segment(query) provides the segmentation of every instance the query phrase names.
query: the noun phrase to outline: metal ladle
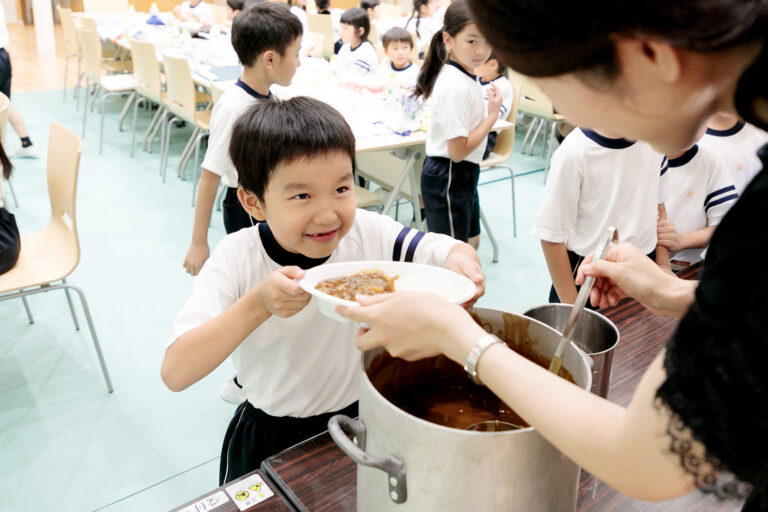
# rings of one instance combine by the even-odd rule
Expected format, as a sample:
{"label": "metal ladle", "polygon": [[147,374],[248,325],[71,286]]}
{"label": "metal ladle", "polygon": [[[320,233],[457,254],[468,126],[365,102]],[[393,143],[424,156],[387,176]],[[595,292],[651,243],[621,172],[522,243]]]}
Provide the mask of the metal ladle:
{"label": "metal ladle", "polygon": [[[558,374],[563,361],[562,357],[565,349],[572,340],[575,330],[595,281],[594,277],[588,276],[581,287],[577,296],[561,338],[551,362],[549,369],[553,373]],[[604,234],[599,241],[593,255],[592,261],[603,259],[611,242],[618,243],[618,232],[615,227],[609,226]]]}
{"label": "metal ladle", "polygon": [[475,423],[467,427],[464,430],[484,432],[492,432],[509,431],[521,429],[522,427],[518,425],[498,420],[492,420],[488,421],[484,421]]}

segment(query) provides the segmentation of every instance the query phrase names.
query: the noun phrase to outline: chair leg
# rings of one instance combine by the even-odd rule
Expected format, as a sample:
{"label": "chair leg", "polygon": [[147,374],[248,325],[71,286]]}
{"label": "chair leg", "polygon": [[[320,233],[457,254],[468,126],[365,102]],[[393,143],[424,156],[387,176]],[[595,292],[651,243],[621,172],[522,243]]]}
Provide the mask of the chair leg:
{"label": "chair leg", "polygon": [[200,132],[200,128],[195,127],[192,133],[186,143],[181,155],[177,168],[177,176],[184,181],[185,177],[185,169],[192,155],[192,152],[196,138]]}
{"label": "chair leg", "polygon": [[542,128],[546,123],[547,122],[542,119],[541,119],[537,126],[537,127],[531,140],[530,150],[530,154],[533,155],[536,140],[541,132]]}
{"label": "chair leg", "polygon": [[[75,327],[75,329],[79,331],[80,329],[79,323],[76,315],[71,297],[68,288],[64,288],[66,297]],[[61,281],[66,284],[66,278]]]}
{"label": "chair leg", "polygon": [[70,288],[74,290],[78,293],[86,318],[97,354],[108,391],[109,393],[113,392],[112,384],[100,346],[87,303],[86,299],[82,290],[78,287],[68,283],[64,283],[62,286],[66,288]]}
{"label": "chair leg", "polygon": [[104,103],[106,98],[112,94],[106,93],[101,93],[99,103],[100,123],[99,146],[99,155],[103,154],[102,153],[103,147],[103,127],[105,114]]}
{"label": "chair leg", "polygon": [[164,126],[165,133],[164,142],[161,159],[161,164],[162,182],[165,183],[167,174],[167,167],[169,156],[169,150],[171,135],[172,127],[173,123],[179,118],[171,117],[170,119]]}
{"label": "chair leg", "polygon": [[145,135],[143,147],[146,152],[153,153],[153,142],[158,130],[162,127],[161,119],[163,119],[167,110],[164,105],[158,105],[158,111],[150,124]]}
{"label": "chair leg", "polygon": [[87,92],[89,87],[89,79],[90,78],[86,77],[84,97],[84,108],[83,117],[82,136],[83,140],[85,138],[85,134],[86,122],[88,107],[87,109],[88,100],[87,96],[89,96]]}
{"label": "chair leg", "polygon": [[525,149],[530,136],[534,128],[538,123],[538,118],[534,117],[530,124],[522,143],[521,149],[521,153],[525,155]]}
{"label": "chair leg", "polygon": [[508,170],[510,174],[511,200],[512,207],[513,227],[513,236],[517,238],[516,213],[515,186],[515,176],[513,170],[509,167],[504,166],[503,168]]}
{"label": "chair leg", "polygon": [[481,206],[480,211],[480,219],[487,233],[491,243],[493,250],[493,257],[492,262],[497,263],[498,261],[499,251],[497,242],[483,211]]}
{"label": "chair leg", "polygon": [[62,90],[63,96],[63,101],[66,101],[67,77],[68,77],[68,63],[70,58],[74,56],[75,58],[77,54],[71,53],[67,55],[66,54],[65,61],[64,70],[63,91]]}
{"label": "chair leg", "polygon": [[132,122],[131,138],[131,142],[130,157],[132,158],[134,157],[135,145],[136,123],[137,119],[137,113],[140,102],[141,101],[137,99],[134,104]]}
{"label": "chair leg", "polygon": [[30,324],[34,324],[34,319],[32,315],[30,307],[27,300],[25,296],[21,296],[28,318]]}
{"label": "chair leg", "polygon": [[137,95],[135,91],[130,93],[120,113],[118,124],[118,131],[122,133],[122,125],[125,117],[133,103],[137,99]]}

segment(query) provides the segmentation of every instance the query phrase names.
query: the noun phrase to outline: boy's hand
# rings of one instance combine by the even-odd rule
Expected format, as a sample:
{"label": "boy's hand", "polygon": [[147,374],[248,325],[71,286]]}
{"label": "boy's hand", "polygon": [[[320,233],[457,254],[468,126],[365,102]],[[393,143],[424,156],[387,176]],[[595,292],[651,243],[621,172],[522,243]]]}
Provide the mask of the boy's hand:
{"label": "boy's hand", "polygon": [[445,268],[451,270],[467,277],[476,285],[476,291],[474,297],[460,306],[468,310],[472,308],[476,301],[484,294],[485,288],[485,277],[480,263],[478,258],[467,254],[463,251],[451,251],[446,260]]}
{"label": "boy's hand", "polygon": [[209,258],[210,250],[207,243],[198,244],[196,243],[192,243],[189,248],[184,261],[183,266],[190,275],[195,276],[199,273],[205,261]]}
{"label": "boy's hand", "polygon": [[486,92],[488,99],[488,116],[491,117],[498,118],[501,105],[503,99],[499,90],[496,85],[491,82],[489,87]]}
{"label": "boy's hand", "polygon": [[305,276],[305,271],[295,266],[286,266],[272,273],[264,280],[258,288],[258,296],[266,310],[271,314],[285,318],[292,316],[302,310],[310,301],[311,295],[302,289],[297,280]]}
{"label": "boy's hand", "polygon": [[673,222],[667,219],[661,219],[657,221],[657,244],[668,248],[671,253],[680,250],[680,239]]}

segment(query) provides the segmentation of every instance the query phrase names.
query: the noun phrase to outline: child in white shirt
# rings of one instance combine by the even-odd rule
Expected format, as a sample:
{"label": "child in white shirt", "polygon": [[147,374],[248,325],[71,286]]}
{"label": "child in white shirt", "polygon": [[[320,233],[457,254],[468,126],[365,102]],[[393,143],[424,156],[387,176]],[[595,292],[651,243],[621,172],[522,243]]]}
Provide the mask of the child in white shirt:
{"label": "child in white shirt", "polygon": [[341,74],[350,74],[360,76],[375,74],[378,64],[378,56],[376,50],[368,38],[370,27],[370,22],[364,10],[360,8],[352,8],[345,11],[341,16],[340,27],[341,41],[344,43],[338,54],[338,69]]}
{"label": "child in white shirt", "polygon": [[673,269],[681,269],[702,259],[702,249],[706,247],[717,225],[739,196],[724,161],[710,149],[695,144],[684,153],[668,157],[667,185],[668,189],[668,197],[666,202],[667,220],[658,220],[658,243],[668,248]]}
{"label": "child in white shirt", "polygon": [[395,81],[400,88],[412,91],[415,89],[418,75],[420,68],[411,62],[410,58],[413,47],[413,40],[411,34],[403,28],[396,27],[387,31],[382,37],[382,42],[386,56],[379,67],[379,71],[386,84],[391,77]]}
{"label": "child in white shirt", "polygon": [[729,171],[737,192],[741,194],[752,179],[762,168],[762,163],[757,155],[757,150],[768,142],[768,133],[744,121],[733,115],[721,113],[714,115],[708,119],[706,133],[698,142],[699,147],[705,147],[711,149],[723,159]]}
{"label": "child in white shirt", "polygon": [[161,370],[163,381],[173,391],[182,391],[208,374],[231,355],[246,398],[237,408],[223,441],[220,466],[220,485],[258,468],[263,459],[327,429],[327,420],[336,413],[357,416],[360,353],[354,345],[358,325],[338,322],[322,315],[317,304],[297,283],[309,268],[328,262],[367,260],[410,261],[443,266],[468,276],[478,285],[477,296],[482,293],[484,279],[476,252],[469,246],[442,235],[426,234],[402,225],[387,216],[356,209],[354,179],[355,140],[351,130],[337,110],[318,100],[301,97],[261,102],[246,110],[234,126],[229,152],[240,179],[237,198],[260,224],[229,235],[221,242],[196,279],[193,292],[175,320]]}
{"label": "child in white shirt", "polygon": [[442,28],[442,22],[435,18],[440,5],[440,0],[414,0],[412,13],[406,22],[405,27],[407,30],[416,36],[416,44],[419,51],[419,58],[423,58],[430,46],[434,34]]}
{"label": "child in white shirt", "polygon": [[[514,91],[512,85],[509,81],[503,74],[505,68],[493,52],[490,58],[482,65],[475,70],[475,74],[480,77],[486,90],[490,87],[489,83],[493,83],[497,88],[501,95],[502,101],[499,111],[499,120],[505,120],[509,117],[514,99]],[[488,140],[483,159],[487,158],[493,150],[495,146],[498,132],[493,131],[488,134]]]}
{"label": "child in white shirt", "polygon": [[621,242],[630,242],[666,268],[669,264],[667,248],[657,245],[657,217],[666,218],[664,203],[667,195],[666,178],[666,158],[644,142],[633,142],[594,131],[577,128],[568,135],[553,155],[551,168],[532,235],[540,239],[553,284],[550,294],[550,302],[574,303],[578,290],[574,281],[575,271],[581,260],[593,250],[608,226],[616,226]]}
{"label": "child in white shirt", "polygon": [[182,2],[182,4],[174,8],[174,14],[180,21],[198,23],[201,25],[211,25],[213,22],[213,15],[210,6],[202,0],[190,0]]}

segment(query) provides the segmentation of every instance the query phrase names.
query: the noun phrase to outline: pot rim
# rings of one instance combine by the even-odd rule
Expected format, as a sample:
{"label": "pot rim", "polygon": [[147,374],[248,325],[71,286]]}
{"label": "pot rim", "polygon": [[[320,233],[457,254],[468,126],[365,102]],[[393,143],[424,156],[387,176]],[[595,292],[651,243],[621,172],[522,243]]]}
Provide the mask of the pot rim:
{"label": "pot rim", "polygon": [[[616,324],[604,315],[597,311],[584,308],[583,313],[595,315],[604,320],[611,328],[615,333],[616,340],[609,348],[595,352],[587,352],[581,349],[572,341],[571,342],[577,348],[589,356],[596,356],[601,355],[616,349],[621,339],[620,332]],[[540,321],[526,315],[530,312],[541,308],[550,307],[559,307],[572,308],[573,304],[559,303],[546,303],[526,309],[523,315],[534,320]]]}

